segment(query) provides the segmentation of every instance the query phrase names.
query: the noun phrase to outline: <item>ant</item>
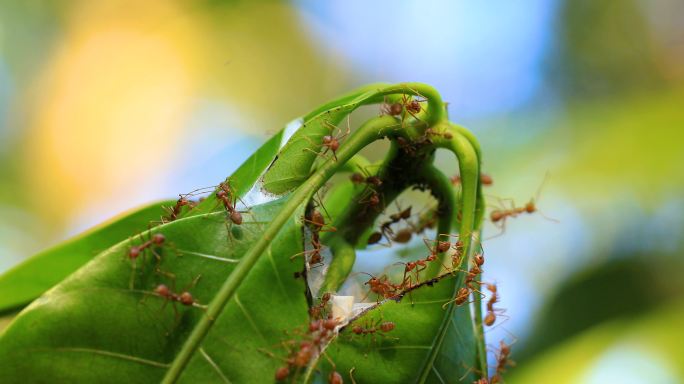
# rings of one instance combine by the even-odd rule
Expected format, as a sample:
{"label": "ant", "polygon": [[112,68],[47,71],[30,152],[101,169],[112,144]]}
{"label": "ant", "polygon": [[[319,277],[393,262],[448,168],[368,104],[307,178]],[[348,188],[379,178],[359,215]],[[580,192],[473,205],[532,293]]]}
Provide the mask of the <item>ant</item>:
{"label": "ant", "polygon": [[145,263],[145,257],[148,251],[157,259],[157,268],[163,257],[153,248],[162,248],[166,241],[166,237],[160,233],[154,233],[146,241],[141,233],[140,237],[144,240],[141,244],[129,247],[127,254],[128,258],[131,260],[132,268],[129,284],[129,288],[133,290],[134,286],[135,274],[137,266],[137,260],[139,256],[143,255],[143,267]]}
{"label": "ant", "polygon": [[502,339],[500,342],[500,346],[496,355],[496,359],[497,363],[494,375],[490,379],[489,383],[494,384],[503,382],[502,374],[506,371],[506,367],[510,366],[511,367],[515,367],[515,362],[510,359],[511,349],[511,345],[506,344]]}
{"label": "ant", "polygon": [[315,319],[320,319],[321,315],[331,298],[331,294],[329,292],[325,292],[327,293],[324,293],[320,300],[319,304],[310,308],[309,311],[310,316]]}
{"label": "ant", "polygon": [[311,256],[309,257],[308,264],[310,268],[314,268],[323,265],[323,258],[321,254],[323,247],[317,232],[312,232],[312,238],[311,243],[312,249],[308,250],[295,254],[290,257],[290,260],[293,260],[297,256],[310,254]]}
{"label": "ant", "polygon": [[[490,175],[482,173],[480,175],[480,183],[484,186],[489,186],[493,185],[493,179]],[[458,174],[453,176],[449,179],[454,186],[460,184],[461,180],[460,174],[459,176]]]}
{"label": "ant", "polygon": [[506,220],[510,217],[516,217],[521,214],[525,213],[530,214],[537,212],[548,220],[556,222],[559,221],[546,216],[538,210],[535,201],[539,200],[539,196],[544,183],[546,180],[546,176],[536,193],[535,197],[531,198],[524,206],[516,207],[512,199],[505,199],[511,203],[509,208],[506,208],[501,198],[497,199],[500,201],[501,207],[490,212],[490,219],[496,226],[500,228],[501,232],[493,237],[499,236],[505,232],[505,228]]}
{"label": "ant", "polygon": [[[279,367],[276,371],[275,378],[278,381],[285,381],[290,375],[292,370],[298,372],[309,365],[310,361],[320,354],[323,354],[330,362],[334,369],[334,364],[324,352],[324,347],[335,335],[334,330],[340,323],[331,317],[326,318],[328,319],[322,320],[318,319],[310,321],[303,339],[296,348],[292,348],[298,344],[294,339],[280,344],[288,350],[288,356],[284,359],[287,365]],[[273,358],[277,357],[269,351],[259,349]],[[338,378],[331,374],[331,380]]]}
{"label": "ant", "polygon": [[363,302],[368,295],[372,292],[381,297],[386,298],[384,299],[395,297],[403,287],[405,283],[405,281],[400,284],[396,285],[389,281],[386,275],[383,275],[379,278],[372,275],[364,272],[360,272],[368,275],[371,278],[363,284],[365,285],[369,285],[371,291],[360,301]]}
{"label": "ant", "polygon": [[[411,216],[412,207],[410,205],[407,209],[401,210],[389,216],[389,220],[381,224],[380,231],[373,232],[369,238],[368,244],[374,244],[379,242],[383,236],[389,241],[389,246],[391,246],[392,240],[402,244],[409,242],[412,236],[413,230],[406,228],[401,230],[395,234],[391,228],[391,226],[403,220],[407,221]],[[397,208],[399,209],[398,203]]]}
{"label": "ant", "polygon": [[[423,98],[421,99],[417,99],[412,96],[406,94],[402,94],[402,98],[400,102],[407,114],[408,114],[420,122],[420,120],[417,115],[423,110],[421,103],[425,102],[428,100],[417,92],[412,90],[413,92]],[[402,119],[402,128],[406,115],[403,115],[401,121]]]}
{"label": "ant", "polygon": [[367,170],[363,169],[362,168],[361,173],[355,172],[351,174],[350,179],[355,185],[361,184],[365,184],[371,187],[380,187],[383,183],[382,179],[377,176],[369,175]]}
{"label": "ant", "polygon": [[504,309],[496,308],[494,306],[499,300],[499,296],[497,290],[497,286],[494,282],[490,284],[486,284],[487,289],[491,292],[490,298],[487,303],[487,312],[484,318],[484,324],[487,326],[492,326],[496,321],[497,315],[507,317],[504,315],[505,311]]}
{"label": "ant", "polygon": [[329,228],[323,229],[326,225],[325,219],[322,213],[314,207],[321,206],[327,212],[322,204],[318,203],[304,215],[303,220],[311,230],[311,243],[312,249],[298,253],[290,257],[291,261],[295,257],[301,255],[311,254],[309,261],[309,265],[315,267],[323,265],[323,258],[321,253],[323,246],[320,240],[320,232],[332,232],[336,231],[336,227],[329,226]]}
{"label": "ant", "polygon": [[[303,148],[320,156],[325,157],[325,156],[329,150],[332,153],[334,160],[337,161],[336,153],[340,145],[340,141],[350,134],[351,130],[349,116],[347,119],[347,130],[343,135],[340,128],[331,123],[330,121],[326,120],[323,121],[323,125],[331,130],[330,135],[324,135],[320,144],[326,148],[321,152],[317,152],[310,148]],[[334,135],[335,128],[339,129],[338,130],[338,134]],[[311,139],[307,136],[303,136],[308,140],[311,142]],[[315,145],[314,142],[310,144]]]}
{"label": "ant", "polygon": [[362,196],[358,202],[361,204],[364,204],[364,209],[360,216],[366,215],[368,209],[371,208],[377,211],[381,211],[380,205],[383,205],[381,197],[379,193],[372,189],[367,190],[369,193],[364,197]]}
{"label": "ant", "polygon": [[[165,299],[162,309],[163,310],[167,303],[171,302],[177,322],[179,314],[175,303],[179,303],[184,306],[189,307],[195,307],[206,310],[207,306],[199,303],[188,290],[195,286],[201,277],[199,274],[186,288],[184,288],[180,294],[173,292],[176,290],[170,288],[164,284],[160,284],[156,286],[153,292],[156,295]],[[172,282],[172,285],[175,285],[175,278]]]}
{"label": "ant", "polygon": [[484,297],[485,296],[482,292],[475,288],[474,284],[481,284],[477,281],[477,277],[483,272],[478,264],[474,264],[468,271],[458,270],[466,273],[464,284],[465,286],[458,289],[457,293],[453,299],[443,304],[443,309],[445,309],[450,303],[455,302],[457,306],[459,306],[465,303],[471,293],[475,292],[479,294]]}
{"label": "ant", "polygon": [[385,97],[383,103],[380,108],[381,113],[381,117],[383,115],[397,116],[400,115],[403,111],[403,104],[399,102],[389,103],[387,101],[387,97]]}
{"label": "ant", "polygon": [[386,321],[380,317],[374,318],[364,318],[364,324],[359,324],[358,320],[351,328],[352,335],[348,336],[352,339],[356,337],[365,337],[366,335],[370,335],[370,339],[371,345],[375,345],[377,342],[377,336],[394,340],[398,340],[399,339],[386,335],[396,328],[396,324],[391,321]]}
{"label": "ant", "polygon": [[220,182],[215,195],[221,202],[224,206],[229,218],[233,224],[242,225],[243,219],[241,212],[237,211],[236,207],[237,199],[238,199],[237,195],[233,193],[229,183]]}
{"label": "ant", "polygon": [[162,218],[162,222],[168,222],[176,220],[181,212],[183,207],[190,205],[190,201],[183,196],[184,195],[179,195],[180,197],[172,208],[165,207],[168,213],[168,216]]}

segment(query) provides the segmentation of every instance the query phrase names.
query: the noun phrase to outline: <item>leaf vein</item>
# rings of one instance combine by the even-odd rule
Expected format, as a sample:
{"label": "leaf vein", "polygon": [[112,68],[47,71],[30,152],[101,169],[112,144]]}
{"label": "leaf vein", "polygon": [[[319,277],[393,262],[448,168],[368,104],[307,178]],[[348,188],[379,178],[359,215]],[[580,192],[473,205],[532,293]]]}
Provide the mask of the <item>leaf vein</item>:
{"label": "leaf vein", "polygon": [[214,369],[219,376],[220,376],[224,383],[231,384],[231,382],[224,374],[220,368],[217,364],[208,354],[201,346],[199,350],[202,355],[205,359]]}
{"label": "leaf vein", "polygon": [[64,352],[89,353],[99,355],[121,359],[130,361],[146,365],[162,368],[167,368],[171,365],[169,364],[134,356],[115,352],[90,348],[74,347],[46,348],[30,349],[34,351],[39,351],[43,350],[47,351]]}
{"label": "leaf vein", "polygon": [[237,305],[240,309],[245,317],[252,327],[261,338],[266,342],[267,340],[251,316],[241,302],[237,293],[235,293],[234,298]]}
{"label": "leaf vein", "polygon": [[190,255],[201,257],[209,259],[216,260],[228,263],[238,263],[239,259],[226,258],[214,255],[206,254],[198,252],[183,250],[177,250],[183,255],[187,254]]}

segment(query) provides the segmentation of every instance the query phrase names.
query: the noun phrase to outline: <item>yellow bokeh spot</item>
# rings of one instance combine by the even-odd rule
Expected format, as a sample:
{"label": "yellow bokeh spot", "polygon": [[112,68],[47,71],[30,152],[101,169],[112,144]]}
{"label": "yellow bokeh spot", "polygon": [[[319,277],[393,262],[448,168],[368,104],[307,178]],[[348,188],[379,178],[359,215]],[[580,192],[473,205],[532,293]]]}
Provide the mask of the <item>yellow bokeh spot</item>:
{"label": "yellow bokeh spot", "polygon": [[[165,2],[143,2],[144,11],[124,7],[101,4],[78,7],[77,14],[71,15],[70,28],[44,68],[43,74],[36,80],[34,92],[38,95],[28,145],[29,182],[36,202],[46,215],[57,220],[74,214],[74,210],[116,198],[116,194],[125,193],[147,178],[167,160],[182,142],[181,130],[191,111],[193,84],[190,39],[192,32],[191,23],[176,23],[182,16],[180,10]],[[48,191],[51,199],[44,199]],[[140,15],[152,15],[145,19]]]}

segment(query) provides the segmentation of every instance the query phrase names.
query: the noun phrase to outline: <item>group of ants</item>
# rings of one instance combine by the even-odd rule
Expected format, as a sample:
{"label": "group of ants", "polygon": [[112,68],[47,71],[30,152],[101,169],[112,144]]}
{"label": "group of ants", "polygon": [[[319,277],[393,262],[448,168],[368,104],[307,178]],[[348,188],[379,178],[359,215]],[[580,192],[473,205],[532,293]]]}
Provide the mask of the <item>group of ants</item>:
{"label": "group of ants", "polygon": [[[482,285],[490,292],[483,321],[484,325],[490,327],[494,325],[498,316],[504,316],[505,310],[494,306],[500,301],[496,283],[484,283],[479,280],[485,260],[481,249],[472,256],[472,266],[467,270],[458,269],[465,251],[462,240],[451,241],[439,240],[435,243],[423,239],[430,252],[425,258],[401,263],[404,267],[403,279],[398,283],[394,283],[385,275],[378,277],[368,274],[371,278],[363,284],[369,287],[367,296],[371,293],[382,299],[396,299],[422,284],[435,281],[420,282],[420,274],[430,263],[438,262],[438,255],[450,251],[452,268],[444,268],[451,274],[465,272],[464,286],[458,289],[453,299],[443,304],[444,309],[452,302],[459,306],[469,303],[468,298],[475,294],[483,298],[487,296],[480,289]],[[282,381],[306,368],[313,359],[321,355],[327,358],[333,368],[327,380],[332,384],[343,384],[342,375],[334,369],[335,365],[325,353],[324,349],[343,324],[328,311],[331,294],[326,292],[321,297],[318,304],[311,307],[309,311],[311,319],[305,332],[298,332],[303,338],[298,342],[293,339],[281,343],[287,350],[286,364],[277,369],[274,379]],[[164,305],[170,301],[177,318],[176,303],[188,307],[194,306],[206,310],[206,306],[199,303],[189,291],[197,283],[199,276],[187,287],[179,291],[175,290],[175,275],[158,269],[162,258],[160,250],[168,241],[162,233],[155,233],[128,249],[127,256],[133,264],[132,287],[138,258],[149,253],[157,259],[157,267],[155,271],[170,279],[172,288],[165,284],[159,284],[153,289],[153,294],[164,299]],[[401,244],[408,243],[414,235],[420,235],[435,226],[438,217],[434,212],[420,216],[416,222],[411,222],[412,213],[410,206],[389,216],[369,237],[367,243],[371,245],[380,243],[384,237],[389,247],[394,242]],[[180,217],[184,209],[193,209],[202,199],[193,202],[190,197],[210,189],[214,189],[214,197],[226,212],[226,226],[242,225],[244,211],[238,210],[237,205],[239,198],[229,182],[223,182],[216,186],[204,188],[181,195],[174,206],[166,208],[168,214],[161,219],[162,223],[173,221]],[[302,219],[311,234],[310,239],[311,249],[292,256],[291,260],[303,254],[309,269],[323,265],[323,245],[320,239],[320,232],[337,230],[326,223],[325,217],[315,206],[308,210]],[[370,208],[384,210],[379,194],[374,189],[382,185],[382,178],[364,172],[351,174],[350,179],[355,185],[365,185],[369,192],[358,202]],[[510,357],[510,345],[501,340],[499,347],[495,349],[496,366],[492,377],[482,373],[476,384],[500,383],[507,367],[514,365]],[[530,214],[538,212],[534,198],[522,206],[502,206],[490,212],[489,220],[503,231],[507,219],[526,213]],[[396,328],[394,322],[376,319],[364,325],[356,324],[350,329],[354,336],[377,335],[384,336]],[[381,113],[397,116],[405,112],[414,117],[423,109],[419,100],[404,97],[401,102],[383,105]],[[348,133],[334,135],[322,136],[320,156],[330,151],[334,159],[341,141]],[[481,185],[488,186],[494,182],[487,174],[480,174]],[[404,140],[400,145],[405,152],[410,154],[412,146]],[[391,227],[403,221],[408,225],[397,231]],[[456,175],[450,179],[454,186],[460,185],[460,177]],[[458,238],[458,235],[446,234],[439,237]],[[352,369],[349,373],[351,381],[355,383]],[[276,358],[271,352],[263,350],[267,354]],[[294,277],[303,276],[297,272]],[[331,125],[331,132],[336,127]]]}

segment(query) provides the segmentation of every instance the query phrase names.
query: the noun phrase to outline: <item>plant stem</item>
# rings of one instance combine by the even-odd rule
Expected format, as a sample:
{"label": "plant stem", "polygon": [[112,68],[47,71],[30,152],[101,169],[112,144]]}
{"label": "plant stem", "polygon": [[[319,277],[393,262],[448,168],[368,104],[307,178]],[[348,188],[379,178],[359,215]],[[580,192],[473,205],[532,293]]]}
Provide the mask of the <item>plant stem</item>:
{"label": "plant stem", "polygon": [[[479,179],[479,158],[477,152],[466,137],[456,130],[447,125],[439,128],[451,133],[451,140],[443,137],[434,139],[434,144],[438,147],[446,148],[454,153],[458,159],[462,185],[461,204],[461,218],[459,232],[460,238],[463,243],[466,257],[462,259],[459,269],[467,268],[468,262],[472,252],[472,239],[475,232],[477,202]],[[434,364],[438,352],[446,334],[447,326],[442,326],[436,338],[436,343],[431,350],[426,365],[430,367]],[[482,372],[486,372],[486,359],[483,358],[481,347],[484,351],[484,339],[481,346],[478,342],[478,367]],[[430,371],[426,369],[422,374],[419,381],[425,383]],[[457,280],[456,287],[461,285],[463,274]],[[449,308],[449,314],[453,311],[454,303]],[[449,320],[449,316],[445,316],[445,321]]]}

